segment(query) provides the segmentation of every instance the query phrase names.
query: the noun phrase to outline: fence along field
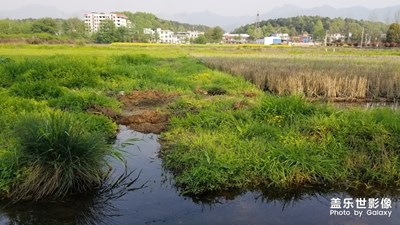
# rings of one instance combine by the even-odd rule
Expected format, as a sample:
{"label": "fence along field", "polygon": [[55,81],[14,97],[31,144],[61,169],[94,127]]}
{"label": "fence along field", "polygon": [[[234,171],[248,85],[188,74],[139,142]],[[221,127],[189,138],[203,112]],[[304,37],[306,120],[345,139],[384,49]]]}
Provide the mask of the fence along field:
{"label": "fence along field", "polygon": [[227,72],[236,75],[242,76],[251,81],[257,86],[262,89],[279,95],[298,94],[308,97],[318,97],[327,98],[335,100],[354,100],[358,99],[367,100],[394,100],[400,98],[400,60],[394,57],[376,56],[355,56],[329,57],[303,56],[299,57],[287,55],[286,57],[223,57],[215,56],[201,57],[201,60],[206,63],[209,67]]}

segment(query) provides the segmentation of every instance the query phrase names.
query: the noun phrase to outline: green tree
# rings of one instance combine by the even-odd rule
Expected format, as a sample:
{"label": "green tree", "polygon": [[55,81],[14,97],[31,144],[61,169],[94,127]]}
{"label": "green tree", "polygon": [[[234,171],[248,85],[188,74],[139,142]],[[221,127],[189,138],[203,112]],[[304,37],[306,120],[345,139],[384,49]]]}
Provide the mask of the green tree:
{"label": "green tree", "polygon": [[290,29],[288,27],[284,26],[278,28],[279,33],[289,33]]}
{"label": "green tree", "polygon": [[104,20],[101,24],[98,32],[94,34],[94,38],[96,43],[110,43],[114,42],[118,40],[118,37],[117,30],[113,21],[111,20]]}
{"label": "green tree", "polygon": [[207,40],[205,36],[204,35],[200,35],[192,41],[194,42],[192,43],[197,44],[206,44],[207,42]]}
{"label": "green tree", "polygon": [[3,34],[9,34],[11,29],[11,28],[10,24],[11,25],[9,20],[0,20],[0,33]]}
{"label": "green tree", "polygon": [[262,26],[262,28],[263,36],[266,37],[271,36],[274,32],[275,34],[275,30],[274,27],[270,24],[272,23],[267,23],[266,25]]}
{"label": "green tree", "polygon": [[34,21],[31,28],[31,32],[34,33],[48,33],[53,35],[57,33],[59,29],[58,30],[58,25],[56,21],[54,19],[50,18],[41,18],[43,19],[38,19]]}
{"label": "green tree", "polygon": [[224,32],[222,28],[218,26],[217,26],[205,32],[205,36],[208,42],[213,43],[220,43],[222,40]]}
{"label": "green tree", "polygon": [[313,27],[313,32],[312,32],[314,40],[320,40],[320,41],[324,39],[325,35],[325,30],[323,26],[322,21],[319,19],[318,19]]}
{"label": "green tree", "polygon": [[329,32],[333,34],[336,33],[345,33],[345,21],[341,18],[334,18],[329,27]]}
{"label": "green tree", "polygon": [[63,35],[67,36],[71,38],[85,38],[87,35],[86,27],[83,21],[77,18],[69,18],[71,19],[64,20],[62,23],[62,31]]}
{"label": "green tree", "polygon": [[253,25],[249,25],[246,31],[246,33],[250,35],[250,37],[254,39],[256,35],[255,33],[256,27]]}
{"label": "green tree", "polygon": [[354,21],[347,24],[347,33],[351,33],[351,37],[350,40],[353,41],[357,41],[355,42],[361,41],[362,27],[360,24]]}
{"label": "green tree", "polygon": [[263,36],[263,32],[261,28],[256,28],[254,32],[254,38],[257,39],[261,38]]}
{"label": "green tree", "polygon": [[394,23],[390,25],[389,28],[387,32],[387,41],[390,42],[395,42],[400,43],[400,24],[398,23]]}
{"label": "green tree", "polygon": [[289,30],[289,35],[290,37],[297,36],[299,34],[294,27],[291,27]]}

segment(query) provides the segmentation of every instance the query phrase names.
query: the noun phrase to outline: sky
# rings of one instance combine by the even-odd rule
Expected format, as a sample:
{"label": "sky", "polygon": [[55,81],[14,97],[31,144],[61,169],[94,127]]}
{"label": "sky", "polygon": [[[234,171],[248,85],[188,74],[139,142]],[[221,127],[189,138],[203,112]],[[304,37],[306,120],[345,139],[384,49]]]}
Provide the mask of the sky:
{"label": "sky", "polygon": [[369,8],[381,8],[400,4],[399,0],[320,0],[277,0],[273,1],[261,0],[17,0],[0,0],[1,6],[0,11],[11,10],[32,4],[40,4],[48,6],[53,6],[63,11],[70,13],[82,10],[105,12],[118,11],[142,11],[160,14],[174,14],[186,12],[188,13],[193,12],[208,11],[227,16],[234,16],[251,15],[258,11],[262,13],[266,12],[276,7],[282,6],[287,4],[299,6],[303,8],[308,8],[325,5],[329,5],[338,8],[353,6],[361,6]]}

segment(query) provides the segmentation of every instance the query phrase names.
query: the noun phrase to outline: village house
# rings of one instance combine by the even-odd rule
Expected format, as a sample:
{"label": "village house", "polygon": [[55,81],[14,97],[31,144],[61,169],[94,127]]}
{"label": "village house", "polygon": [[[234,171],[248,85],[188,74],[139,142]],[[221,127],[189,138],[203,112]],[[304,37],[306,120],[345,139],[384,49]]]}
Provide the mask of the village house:
{"label": "village house", "polygon": [[235,34],[225,33],[223,36],[223,42],[226,44],[244,44],[249,42],[250,35],[246,34]]}

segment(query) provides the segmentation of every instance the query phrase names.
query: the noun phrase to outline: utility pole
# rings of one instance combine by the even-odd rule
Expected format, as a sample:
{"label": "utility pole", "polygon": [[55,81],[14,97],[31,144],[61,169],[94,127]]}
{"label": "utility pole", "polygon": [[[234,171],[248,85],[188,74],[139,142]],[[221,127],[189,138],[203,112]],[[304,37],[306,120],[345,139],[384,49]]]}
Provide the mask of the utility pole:
{"label": "utility pole", "polygon": [[360,48],[364,47],[363,46],[364,34],[364,26],[363,28],[361,38],[361,44]]}
{"label": "utility pole", "polygon": [[256,35],[255,39],[257,39],[261,37],[262,35],[263,37],[262,31],[260,27],[260,17],[259,12],[257,12],[257,16],[255,26],[255,37]]}
{"label": "utility pole", "polygon": [[256,24],[254,25],[256,25],[256,29],[260,28],[259,27],[260,19],[259,12],[257,12]]}

